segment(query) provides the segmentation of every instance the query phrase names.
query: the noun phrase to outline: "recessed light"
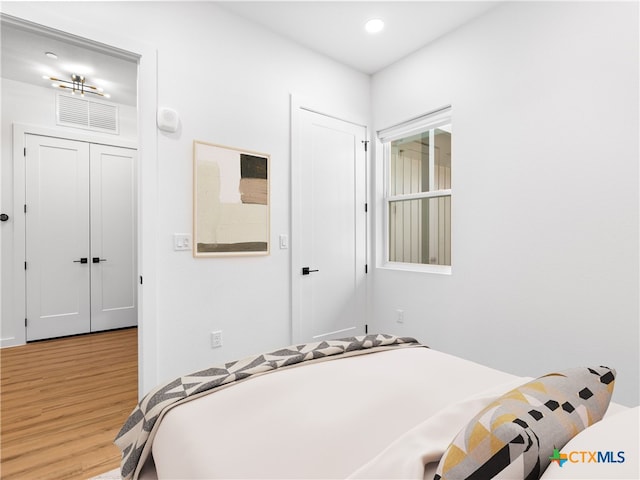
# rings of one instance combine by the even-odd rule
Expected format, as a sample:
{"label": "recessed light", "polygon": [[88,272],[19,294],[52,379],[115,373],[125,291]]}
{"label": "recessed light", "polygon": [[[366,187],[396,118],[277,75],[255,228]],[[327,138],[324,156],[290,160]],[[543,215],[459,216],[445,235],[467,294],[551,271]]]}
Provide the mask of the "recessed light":
{"label": "recessed light", "polygon": [[53,59],[57,59],[58,57],[55,53],[51,52],[45,52],[45,55],[49,58]]}
{"label": "recessed light", "polygon": [[365,27],[365,29],[368,33],[373,34],[378,33],[384,29],[384,21],[380,19],[376,18],[377,19],[372,19],[366,22]]}

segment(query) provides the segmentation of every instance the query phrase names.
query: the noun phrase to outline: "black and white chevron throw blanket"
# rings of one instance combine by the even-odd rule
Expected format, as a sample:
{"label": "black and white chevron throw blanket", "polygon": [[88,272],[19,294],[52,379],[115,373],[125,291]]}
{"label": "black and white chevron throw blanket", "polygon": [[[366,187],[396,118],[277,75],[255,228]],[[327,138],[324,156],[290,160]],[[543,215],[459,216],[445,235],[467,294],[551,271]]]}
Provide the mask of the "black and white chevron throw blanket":
{"label": "black and white chevron throw blanket", "polygon": [[421,346],[414,338],[377,334],[311,343],[287,347],[273,352],[250,357],[187,375],[161,385],[149,392],[139,403],[133,411],[116,437],[115,442],[122,452],[121,475],[124,480],[135,480],[150,453],[152,440],[163,416],[172,408],[182,403],[213,392],[217,389],[242,380],[309,361],[319,361],[329,357],[339,358],[343,355],[351,356],[402,347]]}

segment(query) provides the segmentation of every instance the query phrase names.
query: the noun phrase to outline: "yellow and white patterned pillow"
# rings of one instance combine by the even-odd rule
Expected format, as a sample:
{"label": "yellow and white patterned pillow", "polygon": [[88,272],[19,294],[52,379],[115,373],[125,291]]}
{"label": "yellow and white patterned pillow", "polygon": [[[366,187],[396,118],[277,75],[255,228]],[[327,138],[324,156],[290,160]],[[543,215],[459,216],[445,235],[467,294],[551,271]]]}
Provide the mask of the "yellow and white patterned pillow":
{"label": "yellow and white patterned pillow", "polygon": [[478,413],[456,436],[445,452],[439,463],[434,480],[485,480],[493,478],[508,466],[523,473],[519,477],[527,480],[539,478],[549,464],[555,448],[559,450],[579,432],[601,419],[607,410],[613,391],[616,371],[607,367],[576,368],[546,375],[523,385],[505,394]]}

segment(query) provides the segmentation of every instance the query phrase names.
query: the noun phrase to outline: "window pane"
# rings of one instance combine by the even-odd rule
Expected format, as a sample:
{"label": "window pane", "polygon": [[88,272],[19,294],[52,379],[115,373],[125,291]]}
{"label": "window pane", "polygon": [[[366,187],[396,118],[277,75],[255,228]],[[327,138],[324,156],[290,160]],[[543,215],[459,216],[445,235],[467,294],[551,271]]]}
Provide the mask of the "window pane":
{"label": "window pane", "polygon": [[389,261],[395,262],[442,265],[451,265],[451,196],[398,201],[389,202]]}
{"label": "window pane", "polygon": [[390,195],[396,195],[425,192],[429,191],[429,131],[391,142],[390,175]]}
{"label": "window pane", "polygon": [[[426,192],[451,188],[451,125],[444,126],[394,141],[390,144],[389,175],[389,192],[391,196],[406,194]],[[429,161],[432,154],[435,161]]]}
{"label": "window pane", "polygon": [[434,130],[435,159],[434,186],[434,190],[438,190],[451,189],[451,125],[446,125]]}

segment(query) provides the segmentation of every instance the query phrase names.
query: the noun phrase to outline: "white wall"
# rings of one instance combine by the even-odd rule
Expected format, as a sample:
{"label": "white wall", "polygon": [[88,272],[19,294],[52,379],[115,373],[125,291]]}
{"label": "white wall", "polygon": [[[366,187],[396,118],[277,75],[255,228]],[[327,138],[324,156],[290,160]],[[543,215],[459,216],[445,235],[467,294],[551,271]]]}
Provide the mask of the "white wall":
{"label": "white wall", "polygon": [[136,141],[137,136],[135,107],[119,104],[119,135],[98,133],[83,129],[56,125],[56,92],[53,88],[40,87],[2,78],[0,83],[2,112],[1,121],[1,196],[2,212],[9,214],[10,220],[0,225],[2,255],[1,284],[2,288],[0,318],[0,347],[23,344],[25,340],[24,315],[17,315],[15,302],[16,296],[14,287],[19,281],[15,278],[12,258],[14,254],[14,228],[15,216],[20,214],[21,205],[14,206],[13,171],[13,124],[35,125],[49,129],[54,129],[64,135],[90,136],[95,141],[99,140],[108,143],[115,140]]}
{"label": "white wall", "polygon": [[[145,235],[142,248],[158,250],[151,270],[156,286],[145,342],[156,347],[143,349],[143,360],[154,365],[143,380],[149,387],[161,380],[211,364],[286,344],[290,339],[290,251],[274,248],[270,257],[194,260],[189,253],[172,251],[172,233],[191,231],[191,180],[192,140],[197,139],[271,153],[272,167],[272,242],[290,229],[289,92],[300,93],[357,122],[368,124],[370,93],[376,129],[384,128],[451,102],[454,109],[453,206],[453,273],[450,277],[375,269],[371,329],[415,336],[430,346],[519,374],[530,375],[581,364],[607,364],[619,370],[616,400],[629,404],[638,404],[638,10],[634,3],[520,3],[502,6],[375,76],[371,93],[369,78],[298,47],[206,3],[138,2],[95,3],[3,2],[2,11],[47,24],[47,16],[58,24],[72,22],[95,31],[98,40],[117,34],[155,47],[158,58],[158,105],[173,107],[182,115],[181,129],[174,135],[158,134],[157,158],[146,159],[157,174],[158,202],[145,217],[157,215],[150,235]],[[223,349],[210,350],[208,332],[222,328],[225,342]],[[405,309],[405,324],[395,324],[395,308]]]}
{"label": "white wall", "polygon": [[[494,10],[372,77],[374,130],[379,130],[450,103],[453,107],[453,224],[453,272],[451,276],[376,269],[372,311],[375,330],[414,336],[435,348],[518,374],[535,376],[551,370],[590,364],[611,366],[619,370],[614,400],[634,406],[639,403],[639,241],[638,4],[605,2],[535,2],[506,4]],[[404,309],[404,324],[395,323],[395,309]]]}
{"label": "white wall", "polygon": [[[143,361],[156,363],[157,378],[143,380],[150,388],[158,381],[224,361],[288,344],[291,339],[289,250],[277,249],[278,234],[289,233],[290,211],[290,93],[298,93],[353,121],[368,124],[370,78],[295,45],[232,15],[210,3],[166,2],[50,3],[37,4],[39,20],[43,11],[58,19],[62,17],[95,27],[96,32],[116,31],[157,48],[158,66],[158,105],[177,109],[182,119],[177,134],[158,134],[157,167],[158,184],[157,225],[153,238],[145,237],[142,244],[157,248],[155,280],[157,284],[156,316],[142,319],[156,326],[147,335],[146,341],[156,344],[156,352],[142,349]],[[260,151],[271,154],[271,230],[272,252],[268,257],[193,259],[189,252],[173,252],[172,234],[192,231],[192,143],[194,139]],[[4,4],[2,8],[17,16],[35,17],[30,6]],[[209,331],[223,330],[224,347],[211,350]]]}

